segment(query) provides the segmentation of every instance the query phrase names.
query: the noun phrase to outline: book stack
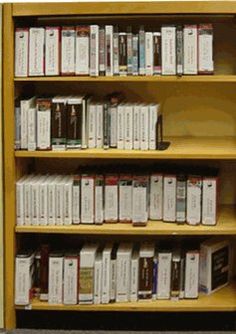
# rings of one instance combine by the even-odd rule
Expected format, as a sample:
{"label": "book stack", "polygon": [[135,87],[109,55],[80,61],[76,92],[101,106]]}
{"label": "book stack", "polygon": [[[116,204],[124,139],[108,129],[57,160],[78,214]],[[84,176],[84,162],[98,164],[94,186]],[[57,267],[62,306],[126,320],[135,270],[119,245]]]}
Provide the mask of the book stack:
{"label": "book stack", "polygon": [[131,223],[135,226],[147,225],[148,219],[158,221],[184,223],[191,225],[215,225],[217,221],[218,176],[217,171],[212,169],[198,170],[198,174],[189,174],[168,168],[150,173],[133,173],[132,170],[116,173],[114,168],[110,167],[111,172],[103,173],[86,168],[79,173],[72,175],[45,175],[33,174],[27,175],[18,180],[16,184],[16,200],[17,214],[16,221],[17,225],[63,225],[80,224],[127,223]]}
{"label": "book stack", "polygon": [[31,151],[38,150],[58,150],[96,148],[115,148],[129,150],[155,150],[158,146],[157,130],[158,118],[160,114],[160,105],[154,103],[150,104],[146,103],[130,103],[124,100],[122,94],[111,94],[106,100],[99,102],[92,98],[87,96],[56,96],[52,98],[36,98],[36,97],[17,99],[15,103],[15,149],[27,150]]}
{"label": "book stack", "polygon": [[51,304],[63,304],[67,305],[84,304],[107,304],[113,302],[134,302],[144,300],[162,300],[197,299],[200,291],[209,294],[227,285],[231,275],[231,245],[228,239],[213,238],[195,246],[183,243],[174,245],[164,243],[143,242],[139,244],[133,244],[129,242],[98,244],[99,243],[85,243],[79,249],[68,252],[63,251],[49,251],[49,247],[43,244],[38,252],[20,252],[16,255],[15,286],[15,305],[27,305],[31,303],[31,296],[36,297]]}
{"label": "book stack", "polygon": [[146,30],[142,25],[138,29],[128,26],[125,32],[120,30],[118,26],[108,25],[103,26],[89,25],[54,27],[42,27],[16,28],[15,35],[15,77],[40,76],[76,75],[85,76],[96,76],[157,75],[183,75],[213,74],[214,70],[213,53],[213,25],[209,24],[190,24],[182,26],[177,25],[164,25],[154,30]]}

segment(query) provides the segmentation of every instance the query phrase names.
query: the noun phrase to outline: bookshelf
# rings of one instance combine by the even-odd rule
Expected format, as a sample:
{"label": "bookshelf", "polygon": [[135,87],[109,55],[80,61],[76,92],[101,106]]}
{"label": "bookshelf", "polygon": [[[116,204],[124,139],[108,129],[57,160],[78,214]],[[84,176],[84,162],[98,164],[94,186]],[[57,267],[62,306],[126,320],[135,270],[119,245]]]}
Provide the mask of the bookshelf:
{"label": "bookshelf", "polygon": [[[57,3],[23,3],[5,4],[3,9],[3,48],[3,60],[4,154],[4,168],[5,206],[4,210],[5,238],[5,307],[5,328],[10,329],[16,327],[16,311],[23,308],[14,306],[14,257],[18,245],[24,242],[29,234],[50,234],[56,238],[58,234],[73,234],[93,236],[137,236],[141,238],[147,236],[185,236],[231,235],[234,239],[236,235],[235,188],[236,190],[235,167],[236,151],[235,114],[236,98],[235,93],[236,71],[235,66],[236,44],[231,39],[235,31],[236,1],[209,1],[174,1],[98,3]],[[43,167],[50,171],[64,164],[68,170],[81,161],[97,164],[106,163],[112,160],[140,163],[144,164],[150,160],[169,160],[186,162],[190,160],[194,163],[205,162],[219,163],[224,175],[224,180],[229,179],[220,198],[221,205],[218,224],[213,227],[200,226],[192,227],[151,221],[146,228],[136,228],[123,224],[96,226],[75,226],[37,227],[15,226],[15,182],[33,166],[39,173]],[[148,24],[149,20],[154,20],[158,15],[163,22],[174,21],[176,16],[179,22],[186,21],[188,17],[198,22],[205,21],[214,22],[216,26],[216,74],[211,76],[157,77],[52,77],[14,78],[14,28],[23,23],[27,25],[40,24],[45,25],[51,22],[63,24],[69,20],[75,23],[78,18],[87,22],[109,22],[109,20],[121,20],[122,24],[138,19]],[[42,152],[14,151],[14,95],[20,95],[24,89],[30,89],[39,95],[46,92],[56,94],[89,90],[98,94],[109,93],[117,89],[126,91],[130,98],[142,98],[148,101],[159,101],[163,106],[163,114],[165,118],[165,134],[171,142],[170,148],[163,152],[148,151],[92,150],[57,152],[48,151]],[[27,310],[47,311],[51,310],[70,311],[134,311],[161,312],[170,311],[174,312],[185,311],[191,312],[210,311],[236,311],[236,284],[232,284],[210,296],[200,296],[199,300],[165,301],[84,306],[80,305],[72,306],[52,305],[34,300]]]}

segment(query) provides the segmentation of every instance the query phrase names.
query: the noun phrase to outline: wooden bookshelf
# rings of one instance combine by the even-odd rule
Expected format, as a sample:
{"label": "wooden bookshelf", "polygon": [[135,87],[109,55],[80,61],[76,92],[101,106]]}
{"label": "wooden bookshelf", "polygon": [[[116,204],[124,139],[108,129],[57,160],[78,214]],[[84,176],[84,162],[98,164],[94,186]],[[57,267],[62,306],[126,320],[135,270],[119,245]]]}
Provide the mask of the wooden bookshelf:
{"label": "wooden bookshelf", "polygon": [[200,295],[198,299],[194,300],[183,300],[175,301],[169,300],[147,301],[109,304],[97,305],[71,305],[69,306],[61,304],[49,304],[46,302],[41,302],[38,300],[33,300],[31,304],[25,307],[16,307],[16,309],[35,310],[79,311],[94,311],[98,312],[103,311],[110,312],[108,311],[131,312],[179,312],[203,312],[207,311],[218,312],[227,312],[236,311],[236,286],[234,283],[209,296],[204,295]]}
{"label": "wooden bookshelf", "polygon": [[[3,117],[4,145],[4,229],[5,247],[4,251],[5,263],[5,329],[16,328],[16,310],[30,310],[45,311],[50,310],[73,311],[130,311],[161,312],[170,311],[175,312],[184,311],[191,312],[236,311],[236,285],[232,284],[209,296],[202,296],[197,300],[192,300],[125,303],[102,305],[77,305],[73,306],[51,305],[35,300],[27,307],[14,307],[14,263],[17,247],[25,241],[29,234],[40,234],[40,238],[49,233],[51,238],[57,238],[59,234],[74,234],[84,236],[138,236],[191,236],[230,235],[234,240],[236,236],[236,198],[235,194],[236,184],[235,172],[236,146],[236,100],[235,89],[236,77],[235,62],[236,46],[232,39],[235,33],[236,0],[212,0],[174,1],[166,0],[149,2],[81,3],[24,3],[4,4],[3,11]],[[217,226],[191,226],[160,222],[151,222],[144,228],[135,228],[128,224],[105,224],[101,226],[89,226],[85,225],[73,226],[15,226],[16,209],[15,204],[15,182],[23,175],[35,169],[39,174],[43,165],[49,173],[60,165],[64,171],[72,169],[76,163],[87,161],[91,164],[104,164],[114,162],[126,163],[133,162],[144,166],[151,159],[158,165],[163,160],[181,161],[189,159],[194,163],[217,163],[228,177],[221,201],[229,205],[221,205]],[[68,18],[82,22],[98,19],[98,22],[131,22],[136,17],[141,24],[148,24],[150,18],[156,22],[159,18],[168,23],[168,18],[172,23],[177,16],[179,21],[188,19],[198,23],[216,21],[215,41],[216,55],[215,60],[216,74],[209,76],[159,76],[95,77],[83,77],[73,76],[14,78],[14,29],[23,22],[27,26],[55,22],[59,25]],[[167,151],[131,151],[91,149],[78,151],[72,150],[63,152],[47,151],[14,151],[14,98],[25,90],[31,89],[37,95],[46,94],[69,95],[87,91],[103,95],[117,90],[124,91],[131,100],[137,101],[161,102],[164,119],[165,140],[171,140],[171,145]]]}

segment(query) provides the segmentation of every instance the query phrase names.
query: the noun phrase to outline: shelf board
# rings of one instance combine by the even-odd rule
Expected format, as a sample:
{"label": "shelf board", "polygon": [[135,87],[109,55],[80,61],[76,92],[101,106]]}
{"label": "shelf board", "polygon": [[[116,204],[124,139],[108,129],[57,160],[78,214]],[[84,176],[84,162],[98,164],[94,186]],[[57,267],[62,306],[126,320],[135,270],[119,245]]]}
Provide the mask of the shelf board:
{"label": "shelf board", "polygon": [[170,137],[164,139],[171,142],[170,147],[164,151],[154,151],[128,150],[110,149],[106,150],[100,149],[72,150],[62,151],[15,151],[15,157],[28,158],[71,158],[102,159],[236,159],[236,137]]}
{"label": "shelf board", "polygon": [[117,303],[98,305],[73,305],[53,304],[49,304],[46,302],[41,302],[38,300],[33,300],[29,306],[16,306],[16,309],[35,310],[40,310],[76,311],[117,311],[128,312],[132,311],[141,312],[145,311],[148,312],[167,312],[171,311],[176,312],[193,312],[191,311],[200,312],[209,311],[213,312],[224,311],[236,311],[236,285],[234,283],[208,296],[206,295],[200,294],[199,298],[195,300],[184,300],[174,301],[170,300],[146,301],[137,302]]}
{"label": "shelf board", "polygon": [[93,235],[143,235],[147,236],[162,235],[236,235],[236,207],[232,206],[221,206],[219,214],[218,221],[216,226],[208,226],[198,225],[200,226],[179,225],[175,223],[168,223],[161,221],[149,221],[146,227],[134,227],[130,224],[126,223],[107,224],[99,225],[90,225],[84,224],[64,226],[16,226],[15,230],[18,233],[37,233],[60,234],[70,234]]}
{"label": "shelf board", "polygon": [[183,1],[170,1],[160,1],[138,2],[119,2],[109,3],[105,2],[104,4],[95,2],[89,3],[89,7],[86,3],[36,3],[33,4],[29,3],[12,3],[12,16],[34,16],[41,15],[45,16],[56,15],[80,15],[80,16],[92,14],[93,15],[113,15],[122,14],[126,15],[135,14],[191,14],[231,14],[236,13],[236,5],[235,1],[225,0],[221,0],[213,1],[215,0]]}
{"label": "shelf board", "polygon": [[112,77],[106,76],[95,77],[85,76],[57,76],[51,77],[47,76],[43,77],[18,77],[13,80],[16,82],[142,82],[150,82],[155,83],[155,82],[159,83],[164,82],[174,82],[172,83],[181,82],[236,82],[236,75],[196,75],[194,76],[184,76],[180,77],[176,76],[110,76]]}

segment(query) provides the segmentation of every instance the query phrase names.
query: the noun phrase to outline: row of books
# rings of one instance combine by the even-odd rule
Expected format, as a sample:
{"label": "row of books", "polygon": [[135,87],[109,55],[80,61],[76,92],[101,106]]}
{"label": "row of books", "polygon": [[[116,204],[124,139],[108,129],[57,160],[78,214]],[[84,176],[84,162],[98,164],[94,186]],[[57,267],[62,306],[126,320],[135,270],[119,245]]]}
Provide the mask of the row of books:
{"label": "row of books", "polygon": [[157,243],[149,242],[142,242],[141,245],[128,242],[99,244],[95,243],[85,243],[81,248],[71,252],[51,251],[48,245],[42,245],[40,252],[20,252],[16,255],[15,282],[15,305],[30,305],[32,295],[51,304],[107,304],[111,302],[125,302],[142,300],[183,299],[196,299],[199,295],[199,291],[209,294],[228,284],[231,274],[231,264],[232,248],[228,240],[213,238],[202,242],[199,249],[193,246],[186,248],[167,247]]}
{"label": "row of books", "polygon": [[87,173],[72,175],[26,175],[16,182],[16,197],[17,214],[16,221],[17,225],[53,225],[92,224],[114,223],[118,222],[131,223],[135,226],[146,226],[148,220],[162,220],[166,222],[175,222],[182,224],[186,222],[190,225],[215,225],[217,220],[217,210],[218,176],[214,174],[202,175],[189,175],[158,172],[147,174],[135,174],[127,173],[117,174],[113,172],[105,174]]}
{"label": "row of books", "polygon": [[159,104],[135,103],[122,102],[121,94],[113,94],[108,96],[106,101],[96,102],[96,100],[85,96],[56,96],[52,98],[39,98],[33,97],[25,99],[17,99],[15,103],[15,149],[19,149],[32,151],[36,150],[57,150],[95,148],[109,148],[145,150],[154,150],[158,148],[158,138],[157,134],[158,130]]}
{"label": "row of books", "polygon": [[120,31],[118,26],[109,25],[101,26],[96,25],[76,26],[15,28],[15,77],[68,75],[95,76],[104,75],[108,76],[119,75],[123,76],[130,75],[180,75],[213,74],[214,69],[213,54],[213,24],[190,24],[182,26],[165,25],[158,31],[146,31],[142,25],[137,32],[129,25],[126,32]]}

